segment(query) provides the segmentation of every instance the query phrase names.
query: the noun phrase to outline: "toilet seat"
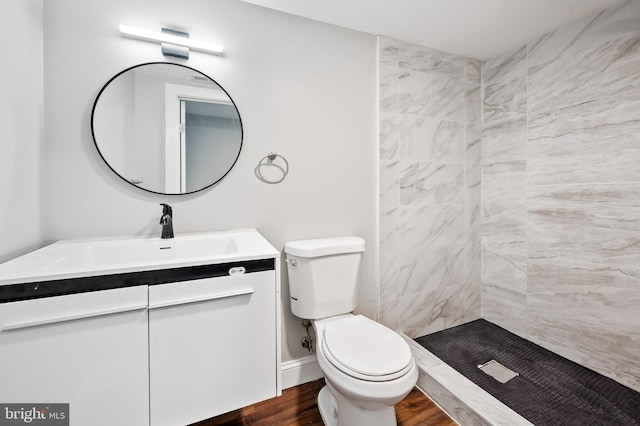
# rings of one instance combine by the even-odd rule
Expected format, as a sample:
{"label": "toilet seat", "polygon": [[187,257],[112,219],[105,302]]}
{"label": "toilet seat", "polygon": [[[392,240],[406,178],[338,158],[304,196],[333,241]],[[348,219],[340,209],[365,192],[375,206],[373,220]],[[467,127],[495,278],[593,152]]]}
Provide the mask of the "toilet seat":
{"label": "toilet seat", "polygon": [[325,326],[323,332],[323,338],[321,343],[323,352],[329,362],[344,373],[361,380],[377,382],[394,380],[406,374],[412,367],[412,355],[408,345],[401,336],[384,326],[361,315],[351,315],[347,317],[328,322]]}

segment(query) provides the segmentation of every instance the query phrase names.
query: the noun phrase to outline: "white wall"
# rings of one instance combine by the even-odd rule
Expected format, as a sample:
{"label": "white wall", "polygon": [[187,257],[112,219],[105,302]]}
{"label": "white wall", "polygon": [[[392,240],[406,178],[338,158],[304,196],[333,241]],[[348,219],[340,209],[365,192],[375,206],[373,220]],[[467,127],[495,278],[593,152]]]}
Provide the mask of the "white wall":
{"label": "white wall", "polygon": [[3,0],[0,16],[0,49],[2,56],[0,63],[0,130],[2,151],[0,157],[0,261],[6,260],[38,246],[42,239],[41,212],[41,159],[43,147],[43,81],[42,0]]}
{"label": "white wall", "polygon": [[[362,235],[369,244],[363,262],[360,310],[376,316],[375,172],[377,151],[375,128],[376,42],[372,36],[299,18],[231,0],[186,0],[181,2],[149,0],[58,0],[44,3],[45,111],[46,138],[45,161],[45,239],[52,240],[94,236],[159,234],[160,201],[173,204],[176,233],[245,227],[255,227],[280,250],[287,240],[346,234]],[[244,125],[244,146],[237,165],[221,183],[203,192],[186,196],[160,196],[132,187],[113,174],[100,158],[91,140],[90,125],[91,106],[102,85],[118,71],[138,63],[164,60],[159,45],[121,37],[117,31],[120,23],[158,30],[169,25],[185,28],[195,38],[224,44],[227,52],[223,57],[194,52],[186,63],[212,77],[230,93],[239,109]],[[258,161],[272,150],[287,157],[291,167],[288,178],[280,185],[267,185],[255,179],[254,168]],[[298,342],[305,331],[289,311],[286,273],[283,277],[284,344],[283,361],[307,355]]]}

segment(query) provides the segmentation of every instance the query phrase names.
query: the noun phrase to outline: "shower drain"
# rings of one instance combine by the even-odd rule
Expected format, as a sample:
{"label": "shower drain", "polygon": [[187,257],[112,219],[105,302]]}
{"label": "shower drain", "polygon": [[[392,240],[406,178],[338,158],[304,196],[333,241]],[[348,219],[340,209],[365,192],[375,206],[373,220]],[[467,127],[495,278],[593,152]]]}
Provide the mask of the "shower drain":
{"label": "shower drain", "polygon": [[488,362],[477,366],[478,368],[486,374],[492,377],[498,381],[502,383],[506,383],[510,380],[519,375],[519,373],[515,372],[501,364],[495,360],[492,360]]}

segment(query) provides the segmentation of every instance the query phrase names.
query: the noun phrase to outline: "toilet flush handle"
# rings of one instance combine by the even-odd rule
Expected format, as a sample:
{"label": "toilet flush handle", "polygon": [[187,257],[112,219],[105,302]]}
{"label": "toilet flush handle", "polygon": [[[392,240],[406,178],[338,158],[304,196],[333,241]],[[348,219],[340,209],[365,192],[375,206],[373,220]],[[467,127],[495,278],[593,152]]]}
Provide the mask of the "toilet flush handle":
{"label": "toilet flush handle", "polygon": [[297,261],[294,259],[287,259],[289,258],[285,259],[285,262],[291,265],[292,266],[297,266]]}

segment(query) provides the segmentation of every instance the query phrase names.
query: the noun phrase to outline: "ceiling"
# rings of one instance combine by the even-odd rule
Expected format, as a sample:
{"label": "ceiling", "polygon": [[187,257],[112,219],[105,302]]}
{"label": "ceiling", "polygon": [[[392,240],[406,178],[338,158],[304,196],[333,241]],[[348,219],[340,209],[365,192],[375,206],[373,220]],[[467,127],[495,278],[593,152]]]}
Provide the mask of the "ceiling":
{"label": "ceiling", "polygon": [[553,30],[565,24],[597,12],[610,6],[623,3],[625,0],[241,0],[246,2],[315,20],[376,35],[384,35],[452,53],[478,59],[485,59],[498,55],[531,39]]}

